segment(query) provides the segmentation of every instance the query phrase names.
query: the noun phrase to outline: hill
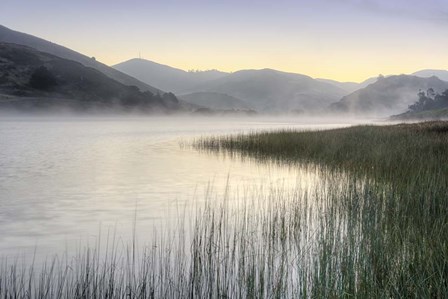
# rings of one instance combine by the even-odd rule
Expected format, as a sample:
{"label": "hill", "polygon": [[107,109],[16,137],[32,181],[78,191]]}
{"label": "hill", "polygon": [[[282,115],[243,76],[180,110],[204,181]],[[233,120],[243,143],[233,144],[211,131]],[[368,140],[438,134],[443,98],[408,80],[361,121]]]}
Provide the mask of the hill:
{"label": "hill", "polygon": [[258,111],[263,112],[288,112],[292,111],[313,112],[318,112],[347,93],[344,90],[327,83],[316,80],[304,75],[289,73],[268,69],[261,70],[249,70],[239,71],[195,87],[191,92],[211,92],[225,94],[240,99]]}
{"label": "hill", "polygon": [[351,82],[341,82],[334,80],[329,79],[317,78],[316,80],[330,84],[339,88],[347,92],[347,94],[352,92],[360,88],[361,83]]}
{"label": "hill", "polygon": [[85,66],[93,68],[101,72],[111,78],[125,85],[136,86],[143,91],[150,91],[153,93],[163,93],[162,91],[138,80],[130,76],[97,61],[94,58],[86,56],[67,48],[48,41],[31,35],[15,31],[0,25],[0,42],[17,44],[25,46],[66,59],[78,62]]}
{"label": "hill", "polygon": [[436,91],[442,91],[448,88],[448,82],[443,81],[436,77],[424,78],[406,75],[396,75],[398,76],[381,77],[375,82],[344,97],[339,101],[330,106],[330,110],[339,112],[369,115],[372,116],[383,117],[405,112],[408,108],[408,106],[414,103],[416,99],[416,94],[421,90],[425,90],[432,88]]}
{"label": "hill", "polygon": [[177,99],[173,94],[155,95],[149,91],[142,92],[136,86],[128,86],[114,80],[97,70],[74,61],[65,59],[24,46],[15,44],[0,43],[0,108],[11,108],[32,111],[36,109],[45,109],[57,107],[67,107],[77,110],[82,110],[94,108],[117,108],[129,110],[152,111],[166,111],[178,108],[179,104]]}
{"label": "hill", "polygon": [[178,95],[179,99],[191,104],[207,108],[214,110],[245,110],[252,109],[252,107],[242,100],[225,94],[218,93],[212,92],[199,92],[183,95]]}
{"label": "hill", "polygon": [[418,71],[412,74],[412,75],[420,77],[428,78],[429,77],[435,76],[444,81],[448,81],[448,70],[435,70],[428,69],[424,70]]}
{"label": "hill", "polygon": [[189,71],[189,72],[151,61],[142,59],[132,59],[113,66],[115,69],[134,77],[144,82],[149,82],[160,89],[170,91],[177,93],[181,93],[185,91],[193,88],[197,85],[202,84],[208,81],[218,79],[229,74],[215,70],[203,71]]}

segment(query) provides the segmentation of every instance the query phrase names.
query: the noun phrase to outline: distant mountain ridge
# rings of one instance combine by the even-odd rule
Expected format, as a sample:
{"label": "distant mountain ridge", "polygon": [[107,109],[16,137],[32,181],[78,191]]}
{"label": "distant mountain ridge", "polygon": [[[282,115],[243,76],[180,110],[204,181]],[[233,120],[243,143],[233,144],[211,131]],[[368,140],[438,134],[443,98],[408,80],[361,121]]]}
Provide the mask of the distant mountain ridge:
{"label": "distant mountain ridge", "polygon": [[158,88],[176,93],[182,93],[208,81],[219,79],[229,74],[215,70],[201,71],[186,71],[147,60],[137,58],[139,59],[132,59],[113,66],[115,69],[132,76],[144,82],[149,82]]}
{"label": "distant mountain ridge", "polygon": [[[436,76],[440,79],[448,80],[448,71],[442,70],[424,70],[416,72],[412,75],[399,75],[400,80],[396,81],[397,75],[373,77],[369,78],[362,82],[339,82],[334,80],[321,78],[315,79],[305,75],[283,72],[269,69],[255,70],[243,70],[232,73],[227,73],[215,71],[193,73],[163,65],[148,60],[132,59],[114,66],[114,67],[145,82],[151,82],[161,88],[183,94],[182,98],[187,102],[200,105],[208,108],[233,106],[237,103],[226,96],[236,99],[260,112],[313,112],[324,111],[329,106],[331,111],[380,115],[399,113],[412,103],[419,88],[440,87],[444,84],[434,79],[427,81],[429,77]],[[379,78],[387,79],[381,88],[377,83]],[[384,84],[388,82],[396,82],[390,85]],[[420,79],[408,79],[413,76]]]}
{"label": "distant mountain ridge", "polygon": [[39,51],[51,54],[55,56],[79,62],[85,66],[93,68],[103,73],[113,79],[123,84],[131,86],[136,86],[143,91],[150,91],[153,93],[163,93],[163,91],[153,87],[117,70],[99,62],[92,58],[86,56],[67,48],[45,40],[28,34],[12,30],[4,26],[0,25],[0,42],[17,44],[30,47]]}
{"label": "distant mountain ridge", "polygon": [[317,78],[316,80],[323,82],[328,83],[337,87],[341,89],[346,91],[348,93],[352,92],[360,88],[361,83],[351,82],[340,82],[335,80],[329,79]]}
{"label": "distant mountain ridge", "polygon": [[178,98],[188,103],[199,106],[215,110],[248,110],[252,109],[251,105],[240,99],[225,94],[210,92],[198,92],[194,93],[182,95],[178,95]]}
{"label": "distant mountain ridge", "polygon": [[[179,95],[194,94],[194,96],[182,97],[185,101],[197,104],[206,105],[204,95],[209,94],[211,103],[205,106],[209,108],[228,105],[230,101],[229,97],[237,99],[253,109],[262,112],[273,112],[277,113],[294,111],[299,112],[320,111],[349,92],[333,84],[316,80],[308,76],[291,73],[287,73],[269,69],[255,70],[244,70],[232,73],[227,73],[216,71],[194,72],[188,72],[145,60],[133,59],[114,66],[114,67],[145,82],[151,82],[158,87],[173,91]],[[216,102],[217,100],[228,101],[221,105]],[[231,106],[237,102],[233,101]]]}
{"label": "distant mountain ridge", "polygon": [[435,76],[444,81],[448,81],[448,70],[439,70],[425,69],[427,70],[423,70],[415,72],[412,75],[420,77],[428,78],[434,76]]}
{"label": "distant mountain ridge", "polygon": [[242,100],[258,111],[279,113],[286,112],[318,112],[331,103],[336,101],[342,97],[346,92],[339,88],[330,84],[316,80],[308,76],[291,73],[287,73],[269,69],[263,69],[261,70],[245,70],[232,73],[225,77],[208,82],[196,87],[192,92],[199,91],[222,93]]}

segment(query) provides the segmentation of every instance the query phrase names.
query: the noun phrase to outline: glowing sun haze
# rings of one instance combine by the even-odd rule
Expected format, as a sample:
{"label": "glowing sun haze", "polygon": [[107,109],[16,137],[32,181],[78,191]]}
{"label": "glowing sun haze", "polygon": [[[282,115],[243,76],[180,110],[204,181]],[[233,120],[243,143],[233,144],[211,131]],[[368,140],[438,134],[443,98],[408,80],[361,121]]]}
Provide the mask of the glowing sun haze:
{"label": "glowing sun haze", "polygon": [[343,81],[360,81],[380,73],[387,74],[411,73],[425,68],[448,69],[448,0],[442,0],[322,0],[306,1],[278,0],[274,1],[228,0],[161,0],[141,1],[83,0],[72,1],[40,0],[0,0],[0,23],[10,28],[41,37],[63,45],[111,65],[136,57],[140,54],[143,58],[183,69],[216,69],[227,71],[250,69],[270,68]]}

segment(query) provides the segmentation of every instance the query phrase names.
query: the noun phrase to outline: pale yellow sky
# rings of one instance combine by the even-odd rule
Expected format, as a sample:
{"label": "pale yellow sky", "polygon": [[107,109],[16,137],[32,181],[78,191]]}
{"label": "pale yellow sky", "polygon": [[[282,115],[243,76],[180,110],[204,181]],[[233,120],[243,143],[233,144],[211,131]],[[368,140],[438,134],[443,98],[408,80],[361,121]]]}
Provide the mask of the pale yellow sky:
{"label": "pale yellow sky", "polygon": [[230,72],[246,69],[256,69],[269,68],[308,75],[313,77],[358,82],[379,74],[392,74],[411,73],[423,69],[448,69],[448,0],[391,0],[317,0],[313,1],[297,0],[260,1],[244,0],[237,1],[197,0],[110,1],[100,0],[95,1],[79,0],[75,3],[52,0],[31,1],[19,0],[1,0],[0,5],[0,20],[10,28],[38,36],[73,49],[109,65],[115,64],[137,57],[141,52],[142,58],[186,70],[193,69],[205,70],[214,69]]}

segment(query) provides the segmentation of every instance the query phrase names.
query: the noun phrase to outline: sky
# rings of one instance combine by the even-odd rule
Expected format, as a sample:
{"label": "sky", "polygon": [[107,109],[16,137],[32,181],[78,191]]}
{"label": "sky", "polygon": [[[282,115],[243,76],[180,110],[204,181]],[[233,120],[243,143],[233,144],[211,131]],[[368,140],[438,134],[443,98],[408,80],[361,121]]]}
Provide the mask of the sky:
{"label": "sky", "polygon": [[186,70],[200,70],[217,69],[229,72],[245,69],[256,69],[269,68],[308,75],[317,78],[359,82],[373,76],[393,74],[410,73],[423,69],[448,69],[448,0],[270,0],[152,0],[148,1],[138,0],[117,1],[111,0],[78,0],[74,1],[48,0],[0,0],[0,24],[15,30],[28,33],[68,47],[110,65],[139,57]]}

